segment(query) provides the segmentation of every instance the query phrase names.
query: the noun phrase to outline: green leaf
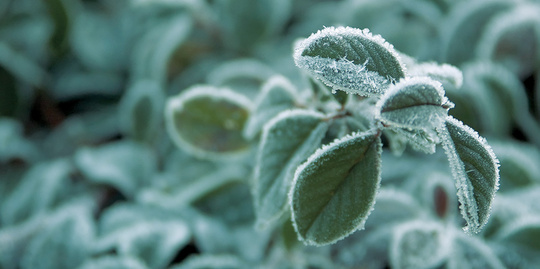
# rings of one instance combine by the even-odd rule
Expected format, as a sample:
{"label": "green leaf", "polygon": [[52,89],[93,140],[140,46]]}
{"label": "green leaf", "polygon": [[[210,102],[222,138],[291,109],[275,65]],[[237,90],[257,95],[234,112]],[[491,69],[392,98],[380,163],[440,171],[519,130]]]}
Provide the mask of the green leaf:
{"label": "green leaf", "polygon": [[244,139],[242,132],[250,112],[250,101],[244,96],[225,88],[217,88],[209,86],[195,86],[168,100],[165,112],[166,124],[169,135],[177,146],[197,156],[204,158],[222,158],[234,156],[247,151],[250,144]]}
{"label": "green leaf", "polygon": [[412,130],[396,128],[389,129],[385,129],[385,134],[390,134],[390,142],[395,145],[390,145],[392,150],[394,154],[401,155],[405,149],[407,143],[411,145],[412,149],[421,152],[431,154],[435,153],[436,149],[436,145],[440,143],[440,139],[437,133],[433,129],[423,130],[422,129]]}
{"label": "green leaf", "polygon": [[228,255],[220,255],[203,254],[199,255],[192,255],[190,256],[180,264],[170,267],[170,269],[245,269],[250,268],[247,264],[236,256]]}
{"label": "green leaf", "polygon": [[297,45],[295,49],[294,58],[297,66],[307,71],[313,76],[319,79],[336,90],[342,90],[349,93],[368,96],[381,94],[393,82],[405,77],[405,70],[398,55],[391,45],[378,35],[373,35],[366,29],[362,30],[348,27],[330,27],[319,31]]}
{"label": "green leaf", "polygon": [[162,109],[164,102],[164,97],[163,90],[156,82],[147,80],[140,80],[127,90],[120,102],[119,114],[120,124],[122,126],[124,133],[139,141],[148,141],[153,138],[160,126],[163,114]]}
{"label": "green leaf", "polygon": [[519,143],[505,141],[492,144],[494,152],[495,152],[501,164],[500,177],[501,177],[500,184],[500,191],[510,191],[515,190],[518,188],[525,188],[534,186],[540,184],[540,167],[536,164],[540,164],[540,150],[528,143]]}
{"label": "green leaf", "polygon": [[472,233],[477,233],[481,230],[488,220],[490,213],[493,200],[499,184],[499,162],[492,150],[483,137],[480,137],[477,132],[450,116],[446,120],[446,128],[439,128],[443,141],[443,145],[450,163],[453,176],[456,181],[457,194],[459,199],[461,212],[468,225],[463,230]]}
{"label": "green leaf", "polygon": [[384,126],[412,129],[422,129],[426,130],[438,128],[443,124],[448,114],[448,109],[454,106],[444,96],[444,91],[440,83],[431,79],[422,77],[415,77],[402,80],[399,83],[392,85],[376,104],[378,114],[375,117],[382,122]]}
{"label": "green leaf", "polygon": [[486,242],[480,238],[472,236],[468,236],[461,233],[454,233],[453,240],[450,247],[450,254],[447,263],[447,268],[452,269],[473,269],[478,268],[501,269],[506,268],[490,246],[486,244]]}
{"label": "green leaf", "polygon": [[499,231],[495,237],[495,239],[506,244],[514,244],[537,252],[540,251],[540,241],[537,239],[540,238],[540,218],[537,216],[529,215],[517,220],[511,221],[513,220],[508,221],[504,228]]}
{"label": "green leaf", "polygon": [[438,64],[434,62],[424,62],[420,63],[416,63],[410,67],[408,64],[408,76],[424,76],[440,82],[444,85],[449,84],[456,88],[460,88],[463,83],[463,74],[459,69],[454,66],[447,64]]}
{"label": "green leaf", "polygon": [[289,194],[293,221],[300,240],[307,244],[316,245],[321,245],[333,243],[343,238],[358,229],[362,229],[367,218],[373,208],[375,197],[380,183],[381,163],[381,141],[378,133],[369,132],[357,133],[342,138],[318,150],[303,164],[296,171],[292,188]]}
{"label": "green leaf", "polygon": [[257,157],[257,163],[255,169],[255,176],[254,193],[257,216],[257,221],[259,226],[266,226],[268,223],[277,218],[285,211],[287,204],[287,195],[296,169],[300,165],[319,147],[328,127],[328,123],[324,119],[324,115],[320,113],[304,110],[291,110],[282,112],[265,125]]}
{"label": "green leaf", "polygon": [[416,220],[416,221],[405,223],[396,228],[392,239],[389,253],[390,257],[390,261],[392,268],[401,269],[412,268],[410,269],[423,268],[436,268],[446,259],[448,252],[448,241],[445,237],[445,228],[438,223],[434,222],[428,222],[424,220]]}
{"label": "green leaf", "polygon": [[261,130],[265,124],[282,111],[293,108],[295,105],[296,95],[296,89],[285,77],[279,76],[273,76],[264,84],[254,104],[254,109],[247,122],[244,131],[245,138],[253,139]]}
{"label": "green leaf", "polygon": [[101,257],[86,260],[84,264],[77,269],[145,269],[147,268],[138,258],[134,257],[127,256],[109,255],[104,256],[99,256]]}

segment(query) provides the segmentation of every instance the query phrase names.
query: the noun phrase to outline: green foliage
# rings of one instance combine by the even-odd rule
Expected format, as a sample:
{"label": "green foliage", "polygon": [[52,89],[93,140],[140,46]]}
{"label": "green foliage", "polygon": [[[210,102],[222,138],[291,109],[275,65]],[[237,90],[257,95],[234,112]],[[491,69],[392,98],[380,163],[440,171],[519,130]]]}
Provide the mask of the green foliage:
{"label": "green foliage", "polygon": [[173,0],[0,0],[0,268],[82,268],[184,269],[193,268],[536,268],[540,262],[540,205],[540,135],[539,2],[534,0],[475,0],[469,1],[425,0]]}

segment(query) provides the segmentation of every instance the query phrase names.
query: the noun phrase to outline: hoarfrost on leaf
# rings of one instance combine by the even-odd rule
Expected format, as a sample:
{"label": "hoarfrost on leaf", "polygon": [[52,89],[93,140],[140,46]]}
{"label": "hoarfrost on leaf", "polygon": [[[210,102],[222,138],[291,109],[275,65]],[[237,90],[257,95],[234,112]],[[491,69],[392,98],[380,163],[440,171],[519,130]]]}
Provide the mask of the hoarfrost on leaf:
{"label": "hoarfrost on leaf", "polygon": [[463,83],[463,74],[459,69],[454,66],[447,64],[438,64],[434,62],[428,62],[424,63],[418,63],[408,67],[408,76],[425,76],[429,77],[434,80],[438,81],[444,84],[448,83],[454,86],[456,89],[461,87]]}
{"label": "hoarfrost on leaf", "polygon": [[303,162],[318,148],[325,133],[328,128],[328,124],[324,119],[324,114],[305,110],[292,110],[282,112],[265,125],[256,161],[254,188],[254,195],[258,226],[264,226],[281,215],[285,210],[288,202],[287,197],[296,168]]}
{"label": "hoarfrost on leaf", "polygon": [[330,27],[319,31],[297,45],[294,54],[294,58],[296,65],[334,89],[342,90],[348,93],[368,96],[381,94],[393,82],[405,77],[405,68],[394,48],[378,35],[372,35],[367,28],[363,30],[347,27]]}
{"label": "hoarfrost on leaf", "polygon": [[444,91],[440,83],[429,78],[423,77],[413,77],[402,80],[396,84],[391,86],[387,91],[379,100],[376,105],[376,113],[375,117],[386,126],[413,129],[417,129],[432,130],[441,126],[444,122],[448,113],[448,109],[452,108],[453,104],[444,97]]}
{"label": "hoarfrost on leaf", "polygon": [[307,244],[314,245],[322,245],[334,243],[358,229],[362,229],[367,218],[374,206],[376,194],[380,184],[381,160],[382,146],[379,135],[373,131],[368,131],[363,133],[355,133],[344,137],[324,146],[311,155],[308,160],[297,169],[289,196],[292,214],[292,220],[300,240]]}
{"label": "hoarfrost on leaf", "polygon": [[439,131],[442,137],[442,143],[450,163],[452,174],[456,182],[457,193],[460,204],[460,208],[462,215],[466,221],[467,225],[464,230],[471,233],[478,233],[487,222],[490,214],[492,202],[499,185],[499,162],[492,150],[483,137],[480,137],[476,131],[450,116],[448,116],[445,127],[439,128]]}

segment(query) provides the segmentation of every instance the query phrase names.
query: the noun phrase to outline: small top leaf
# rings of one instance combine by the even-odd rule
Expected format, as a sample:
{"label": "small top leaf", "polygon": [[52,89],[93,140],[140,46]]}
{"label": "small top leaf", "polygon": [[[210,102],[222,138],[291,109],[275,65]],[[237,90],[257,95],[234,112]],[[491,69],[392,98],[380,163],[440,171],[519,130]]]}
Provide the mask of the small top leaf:
{"label": "small top leaf", "polygon": [[305,110],[294,110],[283,112],[269,122],[264,129],[257,158],[257,165],[255,169],[255,177],[254,192],[256,209],[258,221],[258,225],[262,225],[278,217],[280,213],[284,211],[287,204],[287,196],[296,168],[310,156],[320,145],[322,139],[328,127],[328,123],[323,120],[323,114]]}
{"label": "small top leaf", "polygon": [[250,101],[244,96],[225,88],[217,88],[209,86],[195,86],[170,99],[167,103],[165,115],[167,128],[170,136],[177,146],[197,156],[204,158],[212,158],[236,155],[247,150],[249,146],[248,142],[243,138],[242,131],[250,112]]}
{"label": "small top leaf", "polygon": [[444,90],[439,82],[423,77],[414,77],[405,79],[390,87],[377,103],[377,111],[379,114],[375,116],[385,125],[388,126],[412,129],[432,129],[440,127],[445,120],[448,113],[448,109],[454,106],[444,95]]}
{"label": "small top leaf", "polygon": [[381,165],[380,165],[382,145],[378,134],[371,131],[361,133],[356,133],[342,138],[318,150],[303,164],[296,171],[292,188],[289,194],[292,214],[292,220],[300,240],[307,244],[316,245],[331,244],[343,238],[358,229],[362,228],[375,203],[375,198],[380,182]]}
{"label": "small top leaf", "polygon": [[499,162],[491,148],[483,138],[475,131],[449,115],[446,122],[446,128],[439,129],[443,137],[443,145],[449,160],[453,175],[456,181],[456,187],[458,191],[458,198],[461,204],[460,208],[463,216],[467,222],[467,226],[463,230],[473,233],[478,233],[486,223],[490,214],[492,202],[499,184]]}
{"label": "small top leaf", "polygon": [[368,96],[381,94],[390,83],[405,77],[405,69],[393,47],[380,36],[371,34],[367,28],[363,30],[347,27],[330,27],[319,31],[297,45],[294,54],[295,63],[299,67],[306,70],[313,76],[319,79],[332,88],[354,94]]}
{"label": "small top leaf", "polygon": [[294,87],[285,77],[279,76],[273,76],[263,86],[261,92],[255,101],[254,109],[247,122],[244,131],[245,138],[251,139],[255,137],[257,133],[261,131],[262,127],[271,119],[282,111],[293,108],[295,104],[296,95],[296,91]]}

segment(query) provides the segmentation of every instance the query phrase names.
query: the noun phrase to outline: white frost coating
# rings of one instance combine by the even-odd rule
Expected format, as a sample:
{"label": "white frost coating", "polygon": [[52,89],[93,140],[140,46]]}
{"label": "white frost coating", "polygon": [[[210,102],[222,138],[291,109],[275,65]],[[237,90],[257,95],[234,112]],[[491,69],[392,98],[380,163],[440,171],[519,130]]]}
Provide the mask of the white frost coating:
{"label": "white frost coating", "polygon": [[177,146],[201,158],[220,159],[232,158],[241,156],[243,152],[215,153],[206,151],[192,145],[192,144],[181,137],[176,131],[174,120],[174,112],[184,110],[184,104],[192,99],[203,97],[215,100],[225,100],[246,109],[247,111],[251,111],[252,107],[252,102],[246,97],[227,88],[218,88],[206,85],[195,85],[185,90],[176,96],[170,97],[165,106],[165,124],[169,136],[176,145]]}
{"label": "white frost coating", "polygon": [[[435,90],[437,104],[440,108],[447,107],[446,111],[454,106],[444,95],[444,91],[441,83],[428,77],[409,77],[401,80],[396,84],[391,85],[381,98],[377,102],[375,108],[375,118],[384,123],[392,127],[420,129],[432,129],[441,126],[444,122],[446,115],[440,115],[443,109],[435,110],[435,106],[428,104],[423,104],[425,97],[421,95],[415,95],[416,90],[413,88],[419,88],[424,89],[430,87]],[[413,114],[409,113],[403,113],[403,119],[391,119],[392,115],[384,116],[390,112],[381,112],[393,105],[401,106],[398,104],[392,104],[393,100],[399,98],[409,100],[419,99],[418,104],[413,106],[417,108],[428,107],[434,108],[430,111],[420,110]],[[404,112],[404,108],[398,108],[396,109]],[[412,106],[407,106],[406,109],[412,109]]]}
{"label": "white frost coating", "polygon": [[265,123],[280,112],[284,110],[292,108],[292,106],[299,98],[295,88],[289,80],[282,76],[278,75],[272,77],[264,84],[253,105],[254,109],[247,121],[243,134],[246,138],[251,139],[259,132]]}
{"label": "white frost coating", "polygon": [[[312,131],[305,141],[292,153],[286,163],[284,163],[281,171],[275,180],[280,182],[275,182],[271,185],[271,189],[265,191],[277,191],[279,195],[283,190],[273,190],[277,187],[286,188],[283,193],[284,198],[282,209],[278,212],[274,212],[274,217],[264,216],[265,219],[257,213],[257,227],[262,229],[268,226],[268,224],[280,217],[282,212],[286,211],[288,194],[291,184],[291,180],[297,167],[303,161],[320,145],[313,140],[321,140],[324,133],[328,128],[327,124],[318,124]],[[261,195],[258,191],[260,183],[262,169],[261,164],[265,164],[270,162],[265,158],[273,158],[265,151],[265,147],[268,143],[268,135],[272,129],[275,129],[277,125],[288,119],[298,117],[320,119],[322,123],[325,115],[321,113],[309,110],[304,110],[296,109],[283,111],[264,125],[264,129],[256,159],[256,165],[254,175],[255,180],[253,191],[255,198],[255,202],[258,213],[263,211],[266,213],[269,201],[268,197],[261,199]],[[289,181],[287,184],[283,181]],[[280,196],[276,194],[273,196]],[[267,194],[264,196],[270,196]]]}
{"label": "white frost coating", "polygon": [[[319,246],[326,245],[303,238],[300,234],[298,226],[296,222],[296,216],[295,212],[292,208],[295,186],[297,185],[300,174],[309,165],[319,158],[325,153],[331,150],[342,147],[347,147],[351,142],[353,140],[360,138],[364,138],[376,135],[377,130],[370,130],[365,132],[355,132],[341,138],[336,139],[332,142],[321,147],[314,153],[301,165],[297,168],[291,186],[293,186],[290,190],[288,196],[289,205],[291,205],[291,217],[293,226],[296,232],[297,232],[298,240],[310,245]],[[371,202],[369,212],[367,212],[364,219],[356,221],[357,223],[356,228],[351,231],[344,231],[342,235],[331,242],[325,244],[331,244],[343,239],[355,231],[365,227],[365,223],[372,211],[373,211],[376,200],[374,198]],[[377,189],[380,189],[380,173],[379,175]],[[379,156],[382,152],[382,147],[379,147],[378,152]],[[381,161],[379,157],[379,168]]]}
{"label": "white frost coating", "polygon": [[450,249],[450,242],[449,238],[445,233],[445,228],[437,222],[422,220],[415,220],[402,224],[396,227],[391,240],[389,252],[389,257],[392,268],[401,269],[434,268],[443,263],[448,256]]}
{"label": "white frost coating", "polygon": [[463,73],[456,67],[452,65],[446,64],[438,64],[434,62],[428,62],[424,63],[420,63],[409,67],[408,72],[410,76],[427,76],[431,78],[440,82],[448,82],[456,88],[461,88],[463,81]]}
{"label": "white frost coating", "polygon": [[211,72],[207,77],[207,82],[212,85],[225,85],[229,81],[233,79],[240,78],[255,78],[262,81],[266,80],[275,74],[273,70],[259,61],[252,59],[240,59],[238,60],[230,61],[223,64],[215,68]]}
{"label": "white frost coating", "polygon": [[[446,126],[438,129],[440,135],[442,140],[443,147],[449,160],[453,176],[456,181],[456,185],[458,197],[461,204],[460,208],[462,215],[467,222],[467,226],[463,228],[466,233],[478,233],[487,222],[492,207],[486,208],[479,208],[477,202],[474,197],[474,189],[469,177],[464,164],[458,154],[453,141]],[[458,127],[465,132],[464,136],[476,140],[486,150],[492,162],[490,166],[494,167],[496,176],[494,189],[490,191],[493,199],[499,185],[499,162],[490,146],[487,144],[486,140],[470,127],[465,125],[460,121],[448,115],[447,121]],[[486,215],[483,220],[479,220],[479,211],[482,210]]]}
{"label": "white frost coating", "polygon": [[367,29],[360,29],[349,27],[328,27],[313,34],[308,38],[296,43],[295,50],[293,55],[296,65],[301,68],[309,71],[312,75],[321,80],[330,87],[350,93],[368,96],[377,95],[383,92],[388,84],[392,83],[394,79],[381,76],[377,71],[366,70],[366,66],[369,61],[369,57],[362,65],[358,65],[349,60],[345,57],[338,60],[327,58],[307,56],[302,56],[302,53],[318,40],[330,36],[334,36],[340,39],[344,37],[366,39],[379,45],[386,49],[399,64],[402,71],[405,75],[405,68],[398,53],[395,50],[392,45],[387,42],[379,35],[374,35]]}

